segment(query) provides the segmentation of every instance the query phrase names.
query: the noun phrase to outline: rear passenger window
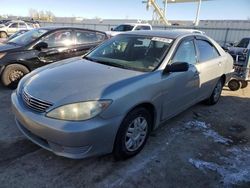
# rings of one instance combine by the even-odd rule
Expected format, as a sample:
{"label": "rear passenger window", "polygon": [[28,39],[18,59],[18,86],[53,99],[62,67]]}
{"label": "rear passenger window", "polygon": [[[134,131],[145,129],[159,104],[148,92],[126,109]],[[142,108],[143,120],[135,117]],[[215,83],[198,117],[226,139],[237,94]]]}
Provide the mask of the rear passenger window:
{"label": "rear passenger window", "polygon": [[220,56],[217,50],[213,45],[206,41],[202,40],[197,40],[196,42],[199,54],[199,61],[202,62],[210,60]]}
{"label": "rear passenger window", "polygon": [[105,40],[105,35],[101,33],[96,32],[82,31],[76,31],[76,40],[77,44],[83,44],[92,43],[101,42]]}

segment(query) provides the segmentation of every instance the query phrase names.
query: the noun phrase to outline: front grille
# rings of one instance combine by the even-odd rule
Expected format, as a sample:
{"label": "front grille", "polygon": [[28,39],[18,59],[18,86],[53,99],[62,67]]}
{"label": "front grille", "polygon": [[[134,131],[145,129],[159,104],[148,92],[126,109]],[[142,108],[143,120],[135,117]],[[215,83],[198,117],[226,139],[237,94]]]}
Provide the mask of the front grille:
{"label": "front grille", "polygon": [[30,108],[36,111],[40,112],[44,112],[50,107],[53,105],[52,103],[48,102],[35,98],[30,95],[25,91],[23,91],[22,96],[24,103]]}

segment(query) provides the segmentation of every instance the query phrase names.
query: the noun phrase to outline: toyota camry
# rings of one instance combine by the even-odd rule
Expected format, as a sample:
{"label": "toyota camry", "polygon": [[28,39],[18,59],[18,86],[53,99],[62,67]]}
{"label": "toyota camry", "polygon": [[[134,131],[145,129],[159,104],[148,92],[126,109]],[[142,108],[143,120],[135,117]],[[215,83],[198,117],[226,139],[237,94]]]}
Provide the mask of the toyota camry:
{"label": "toyota camry", "polygon": [[91,156],[112,153],[119,159],[125,159],[135,155],[143,149],[150,133],[168,119],[202,100],[211,105],[216,104],[219,100],[223,86],[229,80],[233,67],[233,58],[227,53],[212,39],[204,35],[182,31],[134,31],[118,35],[105,42],[84,56],[65,60],[37,69],[24,77],[20,82],[17,89],[12,95],[12,104],[16,119],[16,123],[21,132],[29,139],[40,146],[58,155],[73,158],[83,158]]}

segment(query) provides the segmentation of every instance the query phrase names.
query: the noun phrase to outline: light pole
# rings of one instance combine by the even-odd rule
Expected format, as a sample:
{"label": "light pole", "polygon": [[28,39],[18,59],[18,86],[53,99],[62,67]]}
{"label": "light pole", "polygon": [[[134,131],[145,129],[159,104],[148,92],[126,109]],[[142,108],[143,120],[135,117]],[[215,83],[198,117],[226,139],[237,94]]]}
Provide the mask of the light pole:
{"label": "light pole", "polygon": [[196,26],[200,25],[199,24],[199,16],[200,12],[201,2],[203,0],[199,0],[198,5],[197,11],[196,14],[196,18],[194,24]]}

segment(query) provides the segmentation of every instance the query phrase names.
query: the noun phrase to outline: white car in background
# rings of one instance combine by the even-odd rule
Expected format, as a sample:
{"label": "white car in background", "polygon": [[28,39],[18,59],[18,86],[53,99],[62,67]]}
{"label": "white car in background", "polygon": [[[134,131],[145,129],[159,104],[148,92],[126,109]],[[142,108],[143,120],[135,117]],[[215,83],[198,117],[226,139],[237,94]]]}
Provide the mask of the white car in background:
{"label": "white car in background", "polygon": [[111,28],[111,31],[106,31],[106,34],[111,37],[115,36],[121,33],[129,31],[142,30],[152,30],[152,26],[150,24],[146,23],[126,23],[124,24],[118,25],[117,27],[113,28]]}
{"label": "white car in background", "polygon": [[34,28],[30,26],[30,25],[23,21],[18,20],[16,21],[11,21],[4,24],[6,25],[0,25],[0,38],[6,38],[11,35],[21,30],[29,30]]}

